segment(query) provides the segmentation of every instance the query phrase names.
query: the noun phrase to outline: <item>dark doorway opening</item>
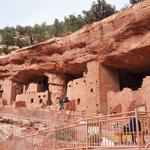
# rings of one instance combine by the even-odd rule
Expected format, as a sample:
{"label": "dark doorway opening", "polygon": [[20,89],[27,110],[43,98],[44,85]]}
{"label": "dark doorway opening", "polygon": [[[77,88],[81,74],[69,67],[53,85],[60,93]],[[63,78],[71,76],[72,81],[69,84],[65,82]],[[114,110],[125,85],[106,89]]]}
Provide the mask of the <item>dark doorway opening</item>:
{"label": "dark doorway opening", "polygon": [[143,80],[145,77],[150,75],[150,73],[135,73],[127,71],[121,70],[119,70],[119,78],[120,86],[120,90],[123,90],[123,88],[129,88],[133,90],[137,90],[141,87]]}

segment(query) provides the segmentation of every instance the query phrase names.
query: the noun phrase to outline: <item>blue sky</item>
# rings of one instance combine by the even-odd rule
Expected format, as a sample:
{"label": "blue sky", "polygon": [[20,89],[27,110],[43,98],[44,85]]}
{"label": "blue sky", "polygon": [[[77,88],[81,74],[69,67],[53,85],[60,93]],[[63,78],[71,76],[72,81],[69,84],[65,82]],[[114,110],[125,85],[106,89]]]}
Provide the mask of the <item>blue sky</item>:
{"label": "blue sky", "polygon": [[[21,25],[23,26],[28,25],[32,25],[32,26],[37,23],[40,24],[45,21],[48,25],[53,23],[55,18],[58,18],[59,20],[63,20],[64,16],[69,16],[67,15],[72,14],[76,15],[81,14],[82,10],[86,10],[90,9],[90,7],[93,1],[96,1],[94,0],[0,0],[0,28],[8,26],[12,26]],[[124,6],[124,5],[129,3],[128,0],[105,0],[109,3],[116,6],[117,9],[119,9]]]}

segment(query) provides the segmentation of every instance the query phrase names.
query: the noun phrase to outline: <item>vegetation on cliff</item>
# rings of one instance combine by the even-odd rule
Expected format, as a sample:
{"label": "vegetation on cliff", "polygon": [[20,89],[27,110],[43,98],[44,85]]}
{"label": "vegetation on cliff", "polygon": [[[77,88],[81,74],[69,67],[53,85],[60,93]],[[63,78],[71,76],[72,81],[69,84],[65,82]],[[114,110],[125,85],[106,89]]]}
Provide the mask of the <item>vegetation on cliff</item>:
{"label": "vegetation on cliff", "polygon": [[[52,25],[47,25],[45,22],[40,25],[36,23],[33,27],[29,26],[23,27],[19,25],[14,28],[15,27],[7,27],[3,29],[0,30],[0,46],[0,53],[6,53],[6,54],[17,48],[20,48],[38,43],[54,37],[58,37],[66,35],[71,33],[81,28],[85,25],[93,23],[93,22],[101,20],[115,13],[116,11],[115,7],[109,4],[104,0],[97,0],[97,2],[93,2],[91,6],[90,10],[84,10],[81,14],[77,16],[73,15],[70,15],[64,18],[64,21],[59,21],[57,18]],[[130,2],[132,5],[144,0],[130,0]]]}

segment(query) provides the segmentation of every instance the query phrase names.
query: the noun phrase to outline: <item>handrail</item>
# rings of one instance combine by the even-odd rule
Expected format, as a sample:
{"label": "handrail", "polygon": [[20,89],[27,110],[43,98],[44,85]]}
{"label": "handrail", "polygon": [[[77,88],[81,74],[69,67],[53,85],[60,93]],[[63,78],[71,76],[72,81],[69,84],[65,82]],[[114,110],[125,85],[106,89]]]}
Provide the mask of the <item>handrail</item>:
{"label": "handrail", "polygon": [[4,117],[10,117],[22,119],[30,120],[34,120],[37,121],[35,120],[40,121],[47,123],[51,123],[51,122],[46,120],[32,117],[27,117],[21,116],[10,114],[8,114],[0,112],[0,115]]}
{"label": "handrail", "polygon": [[[22,140],[28,137],[34,139],[34,137],[41,135],[43,138],[44,140],[44,135],[50,135],[54,136],[52,138],[54,141],[59,135],[60,137],[64,136],[64,139],[68,137],[68,136],[75,139],[72,140],[76,140],[72,142],[74,143],[75,141],[78,142],[77,140],[79,137],[79,142],[81,139],[81,144],[82,142],[82,141],[85,137],[87,143],[86,144],[84,148],[91,147],[89,146],[96,147],[101,147],[106,145],[92,145],[92,141],[99,141],[97,138],[103,137],[110,138],[109,136],[111,136],[111,138],[115,138],[112,132],[117,133],[116,136],[119,136],[120,140],[119,143],[122,143],[123,137],[122,138],[122,133],[119,129],[119,128],[122,129],[123,125],[127,125],[125,124],[130,121],[130,118],[136,118],[136,124],[138,124],[137,120],[138,121],[140,114],[141,113],[136,110],[134,111],[128,112],[112,115],[103,116],[99,116],[91,118],[82,118],[79,120],[59,125],[56,126],[56,125],[51,128],[44,129],[34,133],[30,133],[25,135],[18,136],[11,139],[2,140],[1,143],[5,142],[14,141]],[[127,148],[132,147],[141,148],[141,146],[145,147],[145,149],[149,147],[150,145],[150,143],[149,142],[146,146],[141,143],[144,141],[140,140],[142,141],[137,140],[137,143],[139,144],[134,145],[136,144],[131,145],[127,143],[124,145],[117,144],[115,147],[122,147],[120,146],[129,147]],[[141,135],[139,130],[137,126],[137,131],[133,133],[137,134],[138,138],[138,139],[143,138],[143,135]],[[119,123],[117,124],[121,126],[119,126],[116,128],[112,126],[113,124],[113,122]],[[93,134],[99,133],[98,137],[92,136],[93,132],[95,133]],[[129,135],[128,134],[126,131],[122,131],[125,132],[125,135]],[[132,136],[137,136],[132,133],[131,131],[131,133]],[[76,135],[77,137],[77,139],[73,136]],[[78,145],[75,149],[79,148]],[[146,112],[144,113],[148,113],[150,112]],[[66,143],[67,145],[67,141],[65,141]],[[81,145],[83,144],[79,145],[79,146],[83,146]],[[139,113],[139,117],[138,114],[138,112]],[[120,122],[117,121],[121,120],[120,121]],[[88,135],[91,134],[91,136]],[[74,132],[77,131],[79,132]],[[66,134],[65,136],[63,135]],[[107,132],[108,130],[108,134]]]}
{"label": "handrail", "polygon": [[148,149],[150,146],[150,141],[147,145],[146,143],[145,150],[149,150]]}
{"label": "handrail", "polygon": [[[114,120],[125,119],[128,117],[118,117],[114,118],[112,117],[116,116],[116,115],[117,114],[113,115],[99,116],[91,118],[81,119],[74,121],[66,123],[61,124],[62,126],[61,128],[60,125],[56,125],[52,128],[53,127],[50,127],[39,131],[43,133],[42,134],[44,133],[55,131],[67,128],[76,127],[82,125],[86,125],[88,122],[88,124],[92,123],[96,123],[100,121],[111,121],[112,119]],[[118,116],[121,115],[126,114],[135,113],[135,111],[130,111],[132,112],[119,113]],[[41,134],[41,133],[30,133],[32,134],[25,135],[25,138],[26,137],[30,136],[35,135]],[[17,116],[20,118],[29,119],[39,119],[37,118],[30,118]],[[22,138],[24,137],[24,135],[20,135],[22,136],[14,137],[16,139],[21,137]],[[16,115],[5,115],[8,116],[12,116],[17,117]],[[96,121],[92,121],[92,119],[99,119]],[[86,121],[82,123],[83,124],[79,123],[82,121]],[[129,117],[131,118],[135,116],[133,115],[131,116]],[[108,118],[111,117],[113,118]],[[2,114],[1,112],[0,114]],[[42,122],[42,119],[41,120]]]}

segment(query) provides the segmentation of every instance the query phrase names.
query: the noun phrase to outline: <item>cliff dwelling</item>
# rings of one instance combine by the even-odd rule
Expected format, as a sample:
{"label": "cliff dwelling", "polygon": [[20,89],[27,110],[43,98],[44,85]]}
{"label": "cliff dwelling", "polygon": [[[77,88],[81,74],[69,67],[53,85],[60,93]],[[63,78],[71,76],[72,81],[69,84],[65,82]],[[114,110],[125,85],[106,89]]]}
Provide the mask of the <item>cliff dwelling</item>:
{"label": "cliff dwelling", "polygon": [[51,103],[50,94],[48,86],[48,77],[44,76],[39,77],[35,75],[36,76],[31,76],[30,79],[28,77],[28,81],[26,81],[23,85],[23,91],[19,94],[16,95],[16,100],[15,98],[16,105],[20,103],[23,105],[24,103],[24,107],[29,107],[33,105],[34,106],[46,105],[50,105]]}
{"label": "cliff dwelling", "polygon": [[2,105],[9,105],[13,107],[47,107],[47,106],[58,110],[60,98],[68,97],[70,101],[65,108],[73,111],[89,113],[100,113],[105,114],[129,111],[133,110],[136,108],[142,110],[150,110],[150,68],[150,19],[149,2],[146,1],[141,4],[135,6],[121,13],[118,13],[103,20],[84,27],[78,31],[60,38],[56,38],[31,46],[14,51],[11,54],[0,56],[0,96]]}

